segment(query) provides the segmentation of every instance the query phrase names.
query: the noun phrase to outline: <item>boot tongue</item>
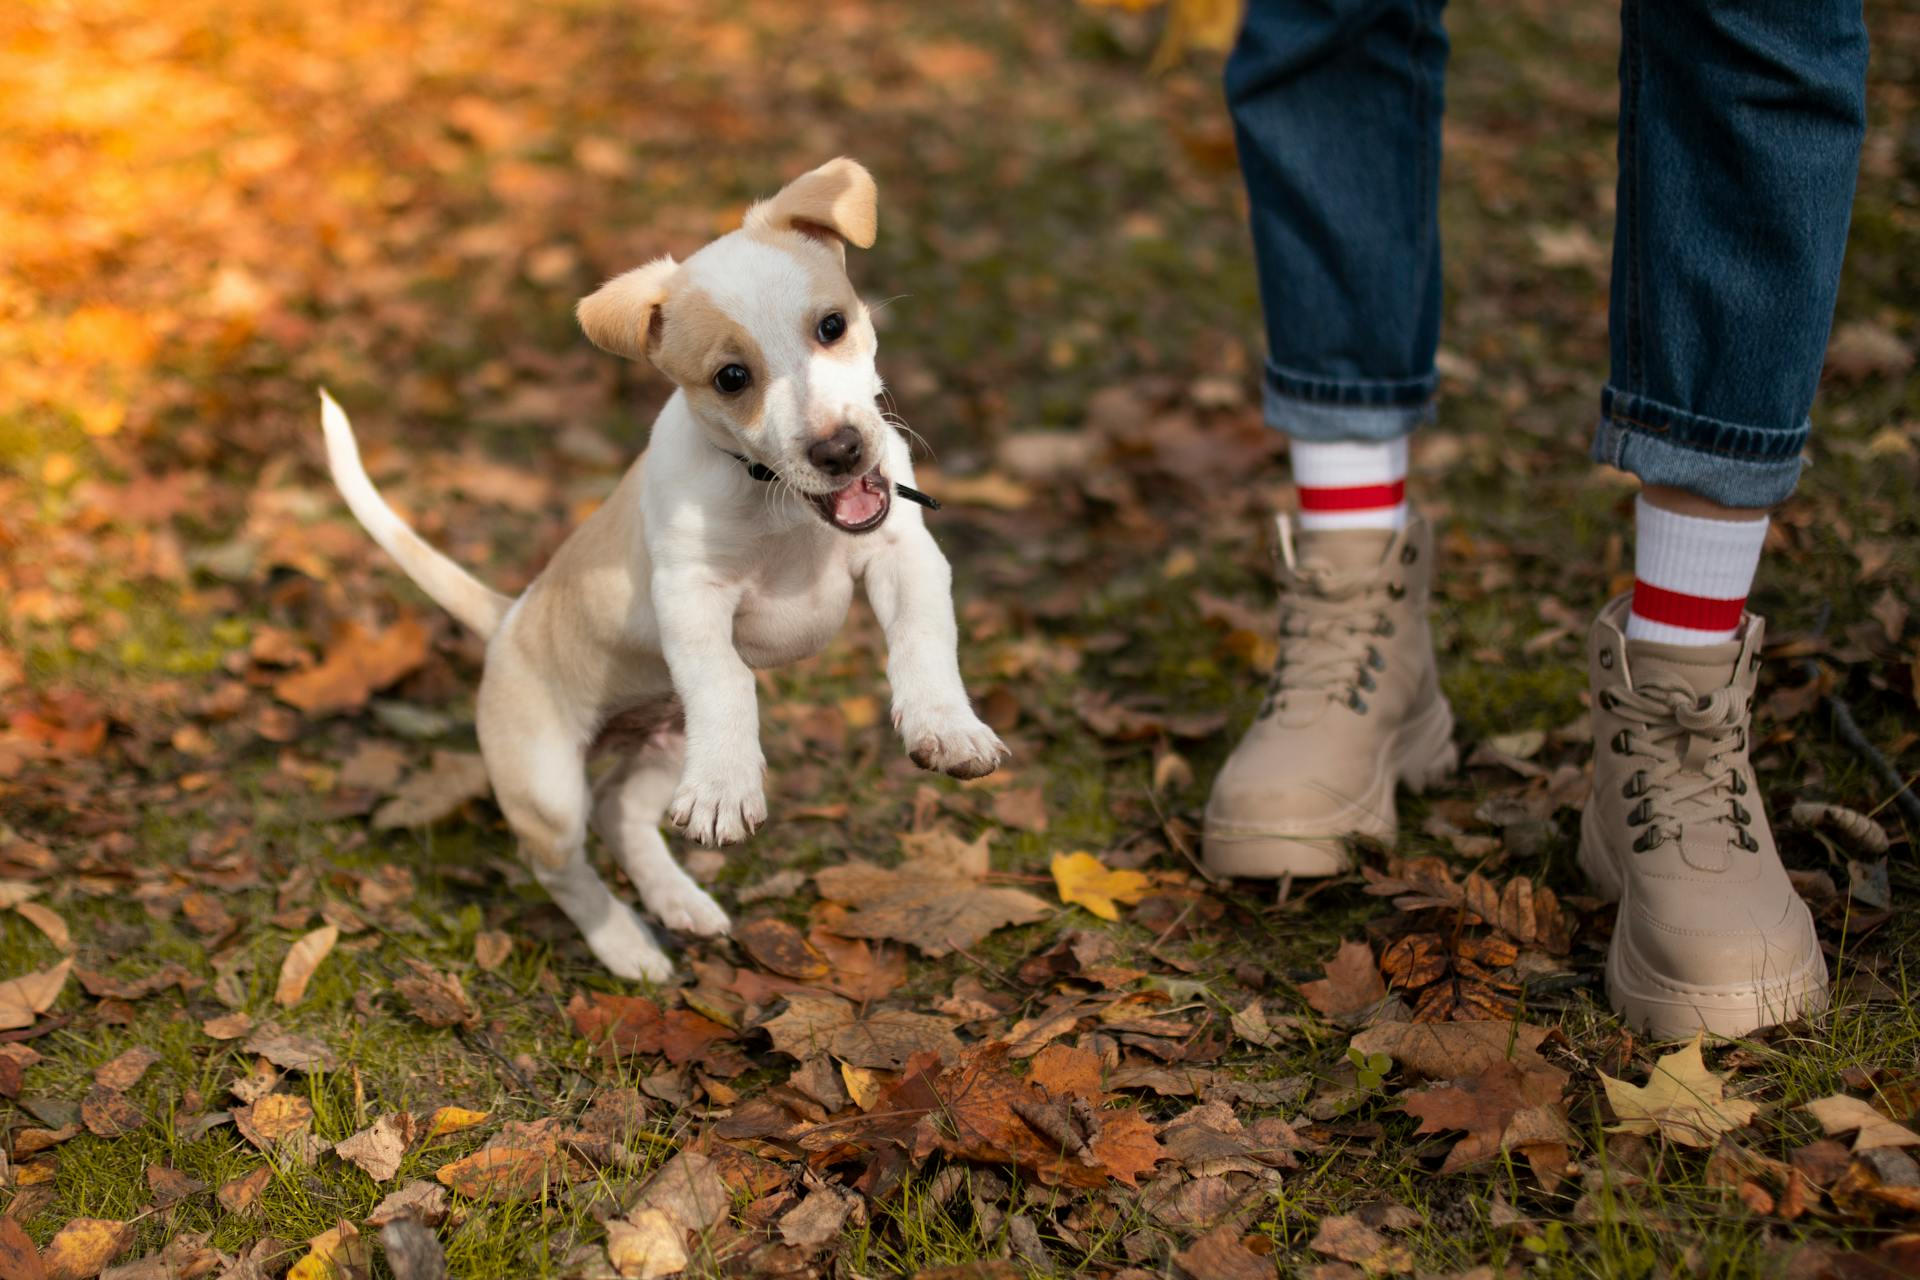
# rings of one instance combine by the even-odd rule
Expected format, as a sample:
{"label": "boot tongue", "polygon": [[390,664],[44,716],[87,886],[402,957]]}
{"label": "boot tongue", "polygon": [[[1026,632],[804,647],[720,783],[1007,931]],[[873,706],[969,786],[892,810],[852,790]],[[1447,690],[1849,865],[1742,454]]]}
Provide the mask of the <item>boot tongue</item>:
{"label": "boot tongue", "polygon": [[1706,696],[1732,684],[1737,672],[1743,648],[1742,640],[1738,637],[1728,642],[1705,646],[1676,645],[1630,639],[1626,647],[1629,673],[1636,688],[1655,683],[1683,685],[1698,696]]}
{"label": "boot tongue", "polygon": [[1345,578],[1367,575],[1378,569],[1397,536],[1396,531],[1381,529],[1340,529],[1336,530],[1300,530],[1295,535],[1295,568],[1304,573],[1328,574]]}

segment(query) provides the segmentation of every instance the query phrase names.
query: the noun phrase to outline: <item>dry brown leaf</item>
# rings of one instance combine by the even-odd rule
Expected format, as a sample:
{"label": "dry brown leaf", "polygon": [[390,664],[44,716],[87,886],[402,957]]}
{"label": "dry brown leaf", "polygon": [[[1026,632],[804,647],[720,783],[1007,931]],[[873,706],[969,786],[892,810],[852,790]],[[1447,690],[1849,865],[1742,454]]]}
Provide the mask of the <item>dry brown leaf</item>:
{"label": "dry brown leaf", "polygon": [[70,952],[73,948],[68,925],[58,913],[38,902],[24,901],[14,905],[15,912],[34,925],[62,952]]}
{"label": "dry brown leaf", "polygon": [[479,1011],[473,1006],[457,976],[436,970],[425,964],[411,959],[407,962],[415,971],[414,976],[394,980],[393,987],[406,1001],[413,1015],[429,1027],[478,1026]]}
{"label": "dry brown leaf", "polygon": [[66,1223],[40,1253],[48,1280],[87,1280],[98,1275],[106,1266],[133,1245],[137,1230],[130,1222],[80,1217]]}
{"label": "dry brown leaf", "polygon": [[1350,1045],[1364,1055],[1384,1053],[1403,1067],[1429,1079],[1450,1080],[1478,1074],[1495,1063],[1510,1059],[1524,1070],[1547,1067],[1538,1050],[1553,1032],[1546,1028],[1522,1023],[1492,1022],[1449,1022],[1441,1023],[1381,1023],[1355,1035]]}
{"label": "dry brown leaf", "polygon": [[108,1087],[95,1086],[83,1098],[81,1104],[81,1116],[88,1130],[101,1137],[116,1138],[137,1131],[147,1123],[147,1116],[119,1091]]}
{"label": "dry brown leaf", "polygon": [[374,1124],[338,1143],[334,1149],[335,1154],[359,1167],[377,1183],[390,1181],[397,1173],[405,1153],[415,1137],[417,1123],[409,1112],[396,1112],[381,1116]]}
{"label": "dry brown leaf", "polygon": [[1242,1243],[1240,1229],[1230,1223],[1215,1228],[1172,1256],[1172,1262],[1191,1280],[1272,1280],[1276,1272],[1272,1259],[1254,1253]]}
{"label": "dry brown leaf", "polygon": [[1001,825],[1020,830],[1043,834],[1049,829],[1049,820],[1043,787],[1011,788],[994,794],[992,807],[995,821]]}
{"label": "dry brown leaf", "polygon": [[493,972],[498,970],[510,956],[513,945],[511,936],[502,931],[486,930],[475,935],[475,963],[483,972]]}
{"label": "dry brown leaf", "polygon": [[45,1280],[46,1270],[38,1252],[28,1234],[15,1218],[9,1215],[0,1215],[0,1280]]}
{"label": "dry brown leaf", "polygon": [[307,1128],[315,1116],[311,1103],[295,1094],[266,1094],[250,1105],[234,1112],[236,1123],[243,1133],[263,1150],[270,1149],[272,1145]]}
{"label": "dry brown leaf", "polygon": [[427,657],[430,635],[428,628],[415,618],[406,617],[377,634],[353,621],[343,622],[332,637],[325,660],[313,668],[287,675],[274,684],[274,695],[310,715],[320,716],[360,710],[374,692],[384,689],[420,667]]}
{"label": "dry brown leaf", "polygon": [[609,1056],[663,1054],[674,1064],[709,1061],[721,1041],[733,1039],[734,1030],[693,1010],[677,1009],[663,1012],[653,1001],[644,997],[617,996],[604,993],[576,994],[566,1007],[569,1017],[580,1036],[599,1045],[603,1053]]}
{"label": "dry brown leaf", "polygon": [[153,1064],[159,1061],[159,1054],[141,1046],[126,1051],[96,1069],[93,1076],[96,1084],[123,1092],[133,1087]]}
{"label": "dry brown leaf", "polygon": [[409,1217],[430,1226],[436,1225],[446,1217],[449,1204],[447,1187],[425,1180],[416,1180],[383,1198],[365,1220],[367,1225],[379,1228],[400,1217]]}
{"label": "dry brown leaf", "polygon": [[1600,1073],[1608,1101],[1621,1122],[1608,1131],[1650,1135],[1658,1133],[1686,1146],[1711,1147],[1720,1135],[1746,1126],[1759,1111],[1755,1103],[1725,1097],[1726,1077],[1709,1071],[1704,1062],[1701,1035],[1697,1035],[1685,1046],[1658,1059],[1645,1086],[1635,1086]]}
{"label": "dry brown leaf", "polygon": [[917,1053],[931,1052],[944,1061],[957,1057],[961,1047],[953,1020],[899,1009],[880,1009],[861,1014],[852,1003],[836,996],[793,993],[782,1013],[760,1024],[772,1039],[774,1050],[802,1060],[823,1052],[857,1067],[897,1070]]}
{"label": "dry brown leaf", "polygon": [[1520,1145],[1565,1140],[1570,1136],[1556,1114],[1567,1080],[1566,1073],[1550,1066],[1524,1071],[1512,1061],[1500,1060],[1454,1084],[1403,1097],[1400,1108],[1423,1121],[1416,1132],[1422,1134],[1465,1129],[1466,1135],[1450,1150],[1441,1171],[1451,1173]]}
{"label": "dry brown leaf", "polygon": [[269,1025],[255,1030],[241,1046],[245,1051],[264,1058],[274,1065],[285,1070],[306,1072],[339,1070],[341,1059],[329,1046],[314,1038],[282,1032],[277,1027]]}
{"label": "dry brown leaf", "polygon": [[28,1027],[56,1001],[73,966],[72,959],[66,959],[46,970],[31,972],[0,983],[0,1030]]}
{"label": "dry brown leaf", "polygon": [[292,945],[282,964],[275,995],[276,1002],[283,1007],[291,1007],[302,999],[317,968],[335,946],[340,934],[336,926],[329,924],[304,935]]}
{"label": "dry brown leaf", "polygon": [[896,868],[885,868],[856,859],[814,873],[822,897],[850,908],[835,930],[848,937],[902,941],[911,944],[927,956],[937,958],[971,945],[997,928],[1034,922],[1052,914],[1048,903],[1021,889],[984,886],[979,879],[987,872],[986,832],[970,845],[946,834],[921,838],[916,852]]}
{"label": "dry brown leaf", "polygon": [[1312,1250],[1359,1266],[1371,1273],[1403,1273],[1413,1270],[1413,1256],[1406,1246],[1394,1243],[1356,1216],[1337,1215],[1323,1218],[1309,1246]]}
{"label": "dry brown leaf", "polygon": [[1311,1006],[1329,1017],[1344,1017],[1366,1010],[1386,997],[1386,990],[1374,961],[1370,946],[1364,941],[1344,941],[1335,957],[1323,965],[1326,978],[1301,984],[1301,992]]}
{"label": "dry brown leaf", "polygon": [[624,1217],[611,1219],[606,1223],[608,1261],[623,1280],[655,1280],[680,1273],[686,1268],[685,1230],[671,1223],[664,1214],[654,1209],[636,1209]]}
{"label": "dry brown leaf", "polygon": [[221,1205],[227,1212],[238,1215],[247,1214],[272,1179],[273,1171],[270,1165],[264,1165],[247,1174],[229,1181],[217,1189],[216,1197]]}
{"label": "dry brown leaf", "polygon": [[1858,1152],[1880,1148],[1920,1145],[1920,1135],[1882,1114],[1863,1099],[1837,1094],[1805,1104],[1801,1109],[1811,1113],[1827,1135],[1834,1136],[1857,1131],[1852,1150]]}
{"label": "dry brown leaf", "polygon": [[376,830],[428,826],[452,816],[469,802],[489,794],[490,786],[482,757],[476,753],[435,750],[428,768],[410,776],[374,814],[372,823]]}
{"label": "dry brown leaf", "polygon": [[733,930],[733,937],[760,966],[776,974],[802,982],[814,982],[827,976],[831,968],[827,958],[790,923],[773,918],[737,922]]}
{"label": "dry brown leaf", "polygon": [[236,1039],[246,1035],[252,1030],[254,1024],[251,1016],[243,1011],[207,1018],[202,1023],[202,1031],[211,1038],[222,1041]]}

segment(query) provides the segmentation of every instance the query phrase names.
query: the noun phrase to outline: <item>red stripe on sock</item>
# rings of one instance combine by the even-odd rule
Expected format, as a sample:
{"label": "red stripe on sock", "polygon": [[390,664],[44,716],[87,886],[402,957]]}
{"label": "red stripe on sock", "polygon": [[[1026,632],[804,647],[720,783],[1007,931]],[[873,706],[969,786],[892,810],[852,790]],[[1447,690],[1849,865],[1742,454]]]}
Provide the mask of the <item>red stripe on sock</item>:
{"label": "red stripe on sock", "polygon": [[1729,631],[1738,627],[1744,610],[1746,598],[1722,599],[1695,596],[1667,590],[1636,579],[1630,608],[1632,612],[1649,621],[1703,631]]}
{"label": "red stripe on sock", "polygon": [[1405,500],[1406,481],[1402,479],[1386,484],[1370,485],[1340,488],[1314,488],[1302,487],[1297,490],[1301,510],[1326,512],[1362,510],[1397,506]]}

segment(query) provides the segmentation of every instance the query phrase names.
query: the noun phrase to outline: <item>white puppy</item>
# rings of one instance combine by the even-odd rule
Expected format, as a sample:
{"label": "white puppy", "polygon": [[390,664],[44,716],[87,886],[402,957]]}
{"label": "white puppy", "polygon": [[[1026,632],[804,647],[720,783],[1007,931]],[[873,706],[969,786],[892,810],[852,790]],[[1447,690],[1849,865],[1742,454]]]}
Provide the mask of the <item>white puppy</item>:
{"label": "white puppy", "polygon": [[[703,844],[739,842],[766,817],[754,671],[820,651],[840,627],[859,579],[886,634],[894,720],[915,763],[964,778],[993,772],[1006,748],[972,710],[958,670],[949,567],[912,502],[894,502],[894,486],[913,480],[908,445],[879,413],[875,329],[845,273],[845,245],[871,246],[876,232],[876,190],[865,168],[841,158],[812,171],[749,210],[743,225],[678,264],[665,257],[613,279],[578,306],[580,324],[599,347],[635,359],[643,354],[679,386],[655,421],[648,449],[518,600],[491,591],[417,536],[384,502],[365,475],[347,418],[323,391],[323,422],[333,478],[358,520],[427,594],[489,640],[476,726],[493,790],[537,877],[616,976],[664,980],[672,967],[647,928],[592,869],[584,849],[589,824],[611,845],[649,912],[671,928],[703,935],[727,930],[727,915],[673,860],[657,829],[662,815]],[[589,787],[586,758],[611,748],[623,757],[600,785]]]}

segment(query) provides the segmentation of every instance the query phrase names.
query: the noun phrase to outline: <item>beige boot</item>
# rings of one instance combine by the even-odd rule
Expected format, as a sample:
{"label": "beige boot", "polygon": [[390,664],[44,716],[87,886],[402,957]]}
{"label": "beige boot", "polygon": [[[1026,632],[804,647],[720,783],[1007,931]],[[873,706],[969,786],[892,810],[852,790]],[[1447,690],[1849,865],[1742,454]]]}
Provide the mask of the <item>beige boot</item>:
{"label": "beige boot", "polygon": [[1595,622],[1590,645],[1595,757],[1593,792],[1583,817],[1579,861],[1599,892],[1621,900],[1607,965],[1609,1001],[1624,1020],[1656,1036],[1678,1038],[1699,1030],[1735,1037],[1825,1008],[1827,974],[1810,915],[1782,868],[1748,757],[1748,726],[1765,621],[1748,613],[1739,639],[1695,648],[1624,639],[1630,595],[1609,603]]}
{"label": "beige boot", "polygon": [[1285,516],[1279,517],[1281,620],[1278,661],[1260,714],[1216,778],[1205,813],[1204,863],[1216,875],[1249,877],[1320,876],[1350,870],[1349,837],[1369,837],[1391,846],[1396,836],[1395,786],[1403,782],[1418,791],[1457,767],[1450,709],[1438,686],[1428,614],[1432,573],[1432,538],[1428,524],[1416,514],[1401,532],[1363,529],[1298,533]]}

